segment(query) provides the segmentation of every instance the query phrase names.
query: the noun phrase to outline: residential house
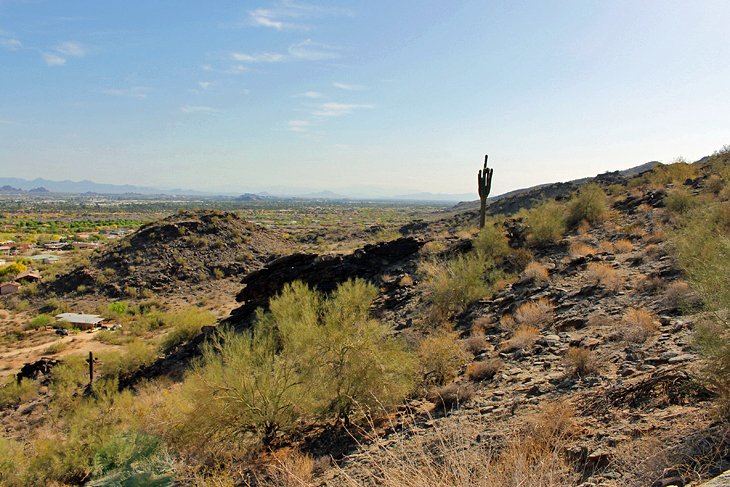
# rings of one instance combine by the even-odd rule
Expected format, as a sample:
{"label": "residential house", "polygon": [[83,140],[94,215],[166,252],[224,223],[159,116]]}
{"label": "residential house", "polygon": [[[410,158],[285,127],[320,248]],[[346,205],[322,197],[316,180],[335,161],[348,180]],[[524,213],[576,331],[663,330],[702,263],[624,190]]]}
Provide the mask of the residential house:
{"label": "residential house", "polygon": [[55,316],[57,320],[68,323],[82,330],[92,329],[104,321],[104,318],[98,315],[77,313],[62,313]]}
{"label": "residential house", "polygon": [[28,283],[37,282],[41,280],[41,275],[39,271],[33,269],[22,272],[15,277],[15,281],[22,283]]}
{"label": "residential house", "polygon": [[21,285],[17,282],[12,281],[10,282],[5,282],[0,284],[0,295],[6,295],[13,294],[17,293]]}

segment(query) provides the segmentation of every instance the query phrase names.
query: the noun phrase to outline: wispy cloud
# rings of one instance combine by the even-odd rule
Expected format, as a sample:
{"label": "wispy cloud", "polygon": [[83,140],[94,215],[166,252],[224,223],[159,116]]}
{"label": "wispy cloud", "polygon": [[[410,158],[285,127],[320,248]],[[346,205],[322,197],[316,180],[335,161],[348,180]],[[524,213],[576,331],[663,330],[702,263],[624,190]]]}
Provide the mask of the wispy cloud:
{"label": "wispy cloud", "polygon": [[150,90],[148,87],[142,86],[135,86],[133,87],[117,89],[108,89],[102,90],[102,93],[112,96],[126,97],[130,98],[139,99],[145,99],[147,96]]}
{"label": "wispy cloud", "polygon": [[88,53],[88,49],[84,45],[79,42],[75,41],[67,41],[59,44],[54,47],[54,50],[60,54],[72,57],[83,57]]}
{"label": "wispy cloud", "polygon": [[23,48],[21,41],[15,38],[8,37],[6,38],[0,38],[0,46],[8,50],[14,51]]}
{"label": "wispy cloud", "polygon": [[286,53],[268,52],[254,53],[232,52],[230,57],[235,61],[243,63],[276,63],[290,61],[317,61],[337,58],[340,56],[338,47],[316,42],[310,39],[305,40],[289,46]]}
{"label": "wispy cloud", "polygon": [[180,109],[182,112],[191,114],[200,113],[216,113],[220,111],[209,106],[194,105],[190,105],[186,104],[181,106]]}
{"label": "wispy cloud", "polygon": [[290,120],[288,123],[289,129],[290,131],[300,133],[308,132],[311,126],[311,122],[306,120]]}
{"label": "wispy cloud", "polygon": [[267,53],[249,54],[237,52],[232,52],[231,57],[238,62],[255,63],[272,63],[284,61],[287,57],[283,54],[277,53]]}
{"label": "wispy cloud", "polygon": [[294,59],[299,60],[304,60],[313,61],[339,58],[339,53],[338,52],[339,48],[332,46],[315,42],[310,39],[303,40],[304,41],[291,45],[288,50],[289,55]]}
{"label": "wispy cloud", "polygon": [[210,81],[199,81],[197,84],[201,89],[206,90],[207,90],[212,87],[215,83],[216,82]]}
{"label": "wispy cloud", "polygon": [[309,91],[302,93],[293,96],[298,97],[302,97],[306,98],[313,99],[323,98],[325,96],[321,93],[316,91]]}
{"label": "wispy cloud", "polygon": [[332,82],[333,86],[336,88],[347,91],[361,91],[367,89],[365,86],[361,85],[348,84],[337,82]]}
{"label": "wispy cloud", "polygon": [[363,104],[351,104],[332,102],[328,102],[320,105],[312,114],[319,117],[336,117],[349,114],[357,110],[366,109],[372,109],[373,105]]}
{"label": "wispy cloud", "polygon": [[339,8],[328,7],[291,1],[282,1],[269,8],[261,8],[249,11],[248,24],[253,26],[271,28],[279,31],[288,30],[309,30],[313,27],[308,23],[309,20],[331,16],[336,16],[351,15],[350,11],[345,9]]}
{"label": "wispy cloud", "polygon": [[66,58],[60,56],[52,53],[42,53],[43,61],[49,66],[61,66],[66,64]]}

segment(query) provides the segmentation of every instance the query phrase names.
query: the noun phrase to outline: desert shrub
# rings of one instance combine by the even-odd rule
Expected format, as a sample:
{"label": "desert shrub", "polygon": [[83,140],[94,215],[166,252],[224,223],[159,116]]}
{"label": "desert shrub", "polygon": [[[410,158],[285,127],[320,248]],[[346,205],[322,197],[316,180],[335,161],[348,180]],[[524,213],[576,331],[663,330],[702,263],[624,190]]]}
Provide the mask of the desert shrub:
{"label": "desert shrub", "polygon": [[483,259],[490,261],[497,261],[507,256],[511,251],[506,234],[500,222],[492,221],[486,223],[477,236],[473,241],[473,246],[477,254]]}
{"label": "desert shrub", "polygon": [[538,300],[524,303],[517,308],[513,316],[517,323],[521,325],[540,326],[544,327],[550,325],[554,320],[554,309],[551,303],[545,298],[539,298]]}
{"label": "desert shrub", "polygon": [[608,207],[607,197],[599,185],[592,183],[583,186],[575,197],[571,199],[568,205],[568,213],[567,222],[571,227],[575,227],[584,220],[591,224],[595,224],[601,222],[605,217]]}
{"label": "desert shrub", "polygon": [[489,349],[490,345],[484,336],[473,335],[463,341],[462,343],[465,350],[473,355],[477,355]]}
{"label": "desert shrub", "polygon": [[529,245],[543,245],[556,243],[562,239],[566,229],[566,211],[564,206],[555,201],[547,201],[521,214],[527,229],[527,237]]}
{"label": "desert shrub", "polygon": [[425,276],[424,282],[429,301],[436,319],[444,319],[451,314],[461,312],[470,303],[489,294],[489,283],[494,283],[502,274],[492,268],[488,262],[476,254],[467,254],[445,262],[429,262],[422,265],[421,269]]}
{"label": "desert shrub", "polygon": [[123,345],[131,342],[135,340],[135,336],[126,335],[117,331],[101,330],[95,334],[94,339],[102,343],[110,345]]}
{"label": "desert shrub", "polygon": [[487,380],[490,380],[500,371],[504,364],[500,359],[496,358],[472,363],[467,367],[466,374],[469,379],[475,382],[479,382]]}
{"label": "desert shrub", "polygon": [[447,330],[440,330],[424,339],[419,346],[418,353],[424,383],[430,385],[442,385],[454,379],[460,368],[471,358],[459,345],[458,336],[455,332]]}
{"label": "desert shrub", "polygon": [[102,375],[109,377],[118,377],[127,375],[135,371],[144,366],[149,365],[155,361],[157,357],[157,347],[138,339],[127,344],[123,352],[104,352],[99,354],[100,368]]}
{"label": "desert shrub", "polygon": [[174,480],[174,472],[164,454],[162,441],[157,437],[139,431],[129,430],[112,436],[102,443],[94,454],[92,467],[93,471],[92,480],[86,484],[91,487],[113,485],[145,485],[160,486],[171,485]]}
{"label": "desert shrub", "polygon": [[598,245],[598,250],[601,252],[610,253],[614,253],[616,249],[612,243],[608,241],[601,241]]}
{"label": "desert shrub", "polygon": [[27,468],[27,457],[22,443],[0,435],[0,484],[7,486],[24,486],[24,481],[22,472]]}
{"label": "desert shrub", "polygon": [[623,239],[619,240],[613,243],[616,253],[627,253],[632,251],[634,247],[630,240]]}
{"label": "desert shrub", "polygon": [[44,351],[44,355],[54,355],[63,351],[68,348],[68,342],[60,341],[60,340],[53,343],[47,347]]}
{"label": "desert shrub", "polygon": [[129,306],[127,302],[123,301],[119,301],[111,303],[107,306],[106,313],[103,313],[109,318],[118,319],[128,314],[129,310]]}
{"label": "desert shrub", "polygon": [[675,185],[683,185],[687,179],[692,179],[697,177],[697,172],[696,167],[685,162],[682,158],[678,158],[676,161],[667,165],[663,164],[656,166],[648,176],[650,182],[660,185],[674,184]]}
{"label": "desert shrub", "polygon": [[664,300],[667,305],[673,308],[683,310],[688,310],[697,307],[701,302],[698,294],[693,290],[686,281],[675,281],[668,285],[664,293]]}
{"label": "desert shrub", "polygon": [[684,213],[693,207],[696,201],[692,194],[684,188],[678,188],[668,193],[664,199],[665,207],[670,211],[674,213]]}
{"label": "desert shrub", "polygon": [[391,406],[402,400],[411,390],[415,363],[413,357],[392,335],[390,328],[369,317],[369,309],[376,294],[375,288],[361,279],[342,284],[328,299],[299,282],[285,285],[281,294],[270,300],[269,312],[259,311],[252,331],[240,335],[228,330],[221,331],[203,347],[203,357],[183,384],[186,414],[175,436],[192,446],[202,437],[208,439],[211,447],[221,453],[232,443],[251,445],[271,441],[278,431],[290,428],[298,417],[318,415],[341,418],[347,422],[356,407]]}
{"label": "desert shrub", "polygon": [[587,278],[590,283],[594,285],[599,285],[609,290],[616,291],[620,289],[622,285],[622,277],[612,266],[602,263],[590,262],[587,267]]}
{"label": "desert shrub", "polygon": [[0,408],[4,408],[8,406],[20,403],[26,401],[35,395],[38,389],[38,383],[25,377],[19,384],[15,378],[10,376],[0,388]]}
{"label": "desert shrub", "polygon": [[189,308],[180,311],[164,313],[157,318],[160,322],[173,327],[163,338],[161,346],[163,350],[169,350],[177,346],[190,340],[198,335],[203,326],[215,324],[216,318],[211,312],[195,308]]}
{"label": "desert shrub", "polygon": [[55,322],[55,318],[53,316],[46,314],[40,314],[34,318],[28,323],[24,327],[26,330],[43,328],[52,324]]}
{"label": "desert shrub", "polygon": [[505,341],[500,345],[500,349],[505,352],[509,352],[531,348],[540,335],[539,329],[533,326],[524,324],[518,326],[510,339]]}
{"label": "desert shrub", "polygon": [[630,308],[623,314],[621,334],[624,339],[629,342],[642,343],[658,331],[658,327],[655,316],[650,312],[645,309],[637,308]]}
{"label": "desert shrub", "polygon": [[584,257],[584,256],[596,254],[596,249],[582,242],[575,241],[570,244],[569,251],[569,255],[572,257]]}
{"label": "desert shrub", "polygon": [[0,280],[10,280],[14,278],[19,274],[27,270],[27,266],[19,262],[15,262],[0,268]]}
{"label": "desert shrub", "polygon": [[252,333],[236,334],[228,329],[220,331],[209,341],[203,345],[202,361],[195,366],[183,385],[182,395],[189,404],[183,427],[177,434],[190,444],[203,440],[225,446],[230,440],[252,444],[271,441],[277,432],[291,427],[297,415],[298,398],[305,394],[300,378],[291,359],[278,355],[274,333],[259,331]]}
{"label": "desert shrub", "polygon": [[597,363],[592,353],[589,349],[580,347],[570,347],[565,354],[563,362],[571,374],[582,377],[594,374],[597,369]]}
{"label": "desert shrub", "polygon": [[523,272],[523,277],[534,282],[539,283],[546,283],[549,279],[549,273],[547,268],[543,265],[538,262],[533,261],[528,264]]}
{"label": "desert shrub", "polygon": [[427,400],[431,402],[438,408],[447,411],[463,405],[472,399],[475,393],[473,386],[468,383],[456,383],[452,383],[432,389],[427,396]]}

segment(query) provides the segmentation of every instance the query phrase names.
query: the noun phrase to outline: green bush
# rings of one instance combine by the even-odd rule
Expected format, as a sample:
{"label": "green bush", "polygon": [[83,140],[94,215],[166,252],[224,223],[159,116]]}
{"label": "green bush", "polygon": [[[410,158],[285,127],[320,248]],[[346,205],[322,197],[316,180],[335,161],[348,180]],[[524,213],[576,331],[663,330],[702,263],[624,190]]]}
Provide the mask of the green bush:
{"label": "green bush", "polygon": [[527,229],[527,239],[529,244],[534,245],[543,245],[556,243],[562,239],[566,231],[566,214],[565,207],[556,201],[547,201],[521,214]]}
{"label": "green bush", "polygon": [[595,224],[603,220],[608,208],[608,203],[607,196],[598,184],[592,183],[583,186],[577,195],[571,199],[568,205],[568,213],[567,224],[574,227],[584,220],[591,224]]}
{"label": "green bush", "polygon": [[212,325],[217,321],[215,315],[208,311],[195,308],[190,308],[179,311],[164,313],[154,319],[167,326],[171,325],[172,329],[163,337],[161,348],[164,350],[168,350],[188,341],[198,335],[203,326]]}
{"label": "green bush", "polygon": [[690,192],[683,188],[679,188],[668,193],[664,200],[665,205],[668,210],[675,213],[685,213],[695,205],[695,199]]}
{"label": "green bush", "polygon": [[157,357],[157,348],[150,344],[138,339],[127,344],[125,348],[124,352],[104,352],[99,354],[100,371],[103,376],[110,378],[128,375],[142,367],[149,365],[155,361]]}
{"label": "green bush", "polygon": [[424,384],[438,386],[446,384],[455,378],[459,370],[470,358],[469,354],[463,350],[459,343],[459,337],[454,331],[442,330],[422,340],[418,352],[421,369],[422,380]]}
{"label": "green bush", "polygon": [[55,322],[55,318],[53,316],[46,314],[40,314],[31,320],[28,324],[24,325],[24,329],[28,330],[31,329],[37,329],[45,327],[50,325]]}
{"label": "green bush", "polygon": [[696,341],[699,349],[706,358],[705,378],[718,391],[721,403],[726,413],[730,415],[730,320],[726,312],[730,307],[730,203],[719,203],[695,208],[687,211],[680,220],[680,227],[672,236],[671,242],[679,263],[685,272],[692,287],[697,290],[708,309],[712,312],[713,320],[699,327],[696,336]]}
{"label": "green bush", "polygon": [[498,261],[509,255],[511,251],[506,234],[502,226],[501,222],[490,221],[485,224],[473,242],[474,249],[481,258],[487,261]]}
{"label": "green bush", "polygon": [[209,440],[208,448],[224,450],[232,442],[250,445],[271,441],[278,432],[290,428],[298,417],[338,417],[347,422],[359,407],[390,406],[402,400],[412,387],[415,360],[392,335],[388,327],[369,317],[368,312],[376,293],[374,286],[359,280],[343,284],[328,299],[299,282],[287,285],[279,296],[271,299],[269,312],[259,311],[253,330],[242,335],[224,329],[203,346],[203,357],[186,379],[182,391],[190,407],[175,436],[190,445],[202,436]]}
{"label": "green bush", "polygon": [[0,388],[0,408],[4,408],[8,406],[17,404],[26,401],[35,395],[38,389],[38,385],[35,381],[25,378],[19,383],[17,381],[14,377],[10,377]]}

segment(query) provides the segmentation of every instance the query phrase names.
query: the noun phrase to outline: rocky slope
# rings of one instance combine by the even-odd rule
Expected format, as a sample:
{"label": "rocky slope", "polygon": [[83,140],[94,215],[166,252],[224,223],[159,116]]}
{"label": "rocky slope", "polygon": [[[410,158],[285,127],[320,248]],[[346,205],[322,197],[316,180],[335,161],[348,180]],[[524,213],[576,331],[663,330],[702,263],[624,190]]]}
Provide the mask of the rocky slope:
{"label": "rocky slope", "polygon": [[60,276],[52,285],[53,290],[60,294],[76,291],[81,286],[111,296],[119,296],[132,290],[141,291],[146,289],[155,292],[181,290],[190,284],[221,277],[243,274],[262,267],[268,261],[293,250],[293,245],[276,233],[240,219],[236,214],[222,211],[201,210],[197,211],[183,211],[159,221],[148,224],[121,240],[114,246],[92,256],[88,265],[73,269],[70,273]]}

